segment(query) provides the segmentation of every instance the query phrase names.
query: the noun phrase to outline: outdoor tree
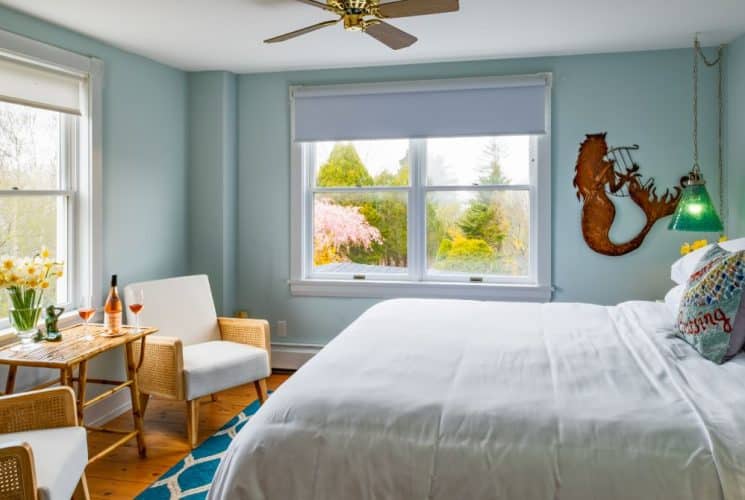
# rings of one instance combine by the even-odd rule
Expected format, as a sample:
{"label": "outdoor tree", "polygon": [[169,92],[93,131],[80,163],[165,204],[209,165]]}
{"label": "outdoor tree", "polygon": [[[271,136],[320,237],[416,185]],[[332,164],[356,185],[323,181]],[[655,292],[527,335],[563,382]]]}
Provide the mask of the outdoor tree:
{"label": "outdoor tree", "polygon": [[494,250],[499,250],[508,234],[509,228],[509,223],[502,213],[502,208],[498,202],[494,202],[488,203],[479,198],[475,198],[470,204],[467,210],[457,224],[465,236],[472,239],[484,241]]}
{"label": "outdoor tree", "polygon": [[373,185],[373,180],[360,158],[356,149],[352,143],[338,143],[334,147],[326,163],[320,167],[317,177],[317,186],[322,187],[367,186]]}
{"label": "outdoor tree", "polygon": [[[435,269],[464,272],[520,274],[526,272],[526,261],[528,227],[527,218],[528,209],[522,192],[498,191],[476,192],[465,205],[458,197],[439,193],[427,197],[425,205],[427,226],[427,256],[429,264]],[[352,228],[339,223],[323,226],[322,231],[340,231],[339,239],[332,243],[328,235],[316,234],[315,264],[320,265],[336,262],[350,262],[369,265],[404,267],[408,264],[408,198],[400,193],[380,191],[337,194],[323,202],[320,212],[323,217],[335,216],[349,218]],[[408,154],[400,160],[397,170],[384,170],[375,176],[371,175],[352,143],[340,143],[335,145],[328,159],[318,170],[317,181],[320,187],[408,186],[410,182],[410,161]],[[492,139],[484,149],[479,184],[509,184],[510,180],[503,173],[497,139]],[[320,229],[317,209],[316,229]],[[378,233],[369,233],[372,228]]]}
{"label": "outdoor tree", "polygon": [[368,249],[374,244],[382,241],[380,231],[376,228],[370,225],[358,207],[337,205],[328,199],[319,199],[314,202],[314,261],[316,265],[321,265],[345,260],[348,256],[350,248],[357,246]]}
{"label": "outdoor tree", "polygon": [[[59,163],[60,114],[13,104],[0,103],[0,190],[56,188],[57,171]],[[57,199],[52,196],[16,196],[0,197],[0,255],[26,256],[44,246],[55,249],[57,240]],[[7,300],[3,293],[0,297],[0,318],[7,316]]]}
{"label": "outdoor tree", "polygon": [[[333,203],[348,207],[357,207],[367,222],[379,231],[380,239],[375,241],[368,247],[356,244],[350,245],[344,256],[335,256],[333,262],[349,260],[360,264],[402,266],[407,265],[407,205],[405,199],[392,193],[356,193],[337,197]],[[409,185],[409,158],[402,159],[396,172],[383,171],[374,179],[370,174],[352,143],[339,143],[334,146],[327,162],[323,164],[319,170],[317,178],[318,185],[322,187],[353,187],[377,185],[400,186]]]}

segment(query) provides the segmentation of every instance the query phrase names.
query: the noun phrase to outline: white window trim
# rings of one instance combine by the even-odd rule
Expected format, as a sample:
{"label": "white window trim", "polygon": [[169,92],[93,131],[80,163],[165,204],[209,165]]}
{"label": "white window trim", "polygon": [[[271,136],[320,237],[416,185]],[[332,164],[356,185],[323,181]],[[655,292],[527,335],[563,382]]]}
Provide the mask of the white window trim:
{"label": "white window trim", "polygon": [[[531,171],[531,211],[534,215],[535,224],[531,225],[531,245],[539,251],[531,251],[531,268],[536,273],[523,283],[516,283],[513,278],[507,284],[495,276],[482,283],[474,283],[444,279],[440,281],[396,281],[396,276],[377,277],[368,275],[365,280],[313,275],[307,270],[310,216],[312,209],[305,194],[305,187],[309,185],[309,172],[304,168],[303,147],[294,140],[295,116],[293,93],[299,87],[291,86],[289,90],[291,121],[291,234],[290,291],[295,296],[381,298],[413,297],[430,298],[455,298],[481,300],[528,301],[543,302],[551,300],[553,293],[551,264],[552,260],[551,194],[551,74],[546,74],[549,90],[546,94],[546,135],[534,136],[532,143],[538,163]],[[426,241],[413,235],[426,229],[416,217],[409,217],[409,248],[419,260],[423,252],[414,246]],[[408,214],[413,214],[421,202],[421,193],[427,190],[423,189],[413,189]],[[398,277],[408,279],[419,278],[413,268],[423,266],[409,265],[409,274]],[[517,77],[507,76],[504,81],[512,81]],[[421,168],[413,168],[412,173],[421,172]],[[415,178],[411,183],[421,185]]]}
{"label": "white window trim", "polygon": [[[79,144],[77,150],[80,169],[69,176],[70,182],[75,183],[75,195],[70,198],[70,204],[75,204],[74,210],[77,214],[77,221],[71,221],[75,226],[70,233],[74,240],[68,243],[70,248],[66,270],[71,277],[75,273],[77,279],[72,279],[70,307],[77,307],[80,297],[89,295],[98,297],[103,295],[103,218],[102,195],[103,181],[102,177],[103,143],[102,129],[103,123],[103,98],[104,64],[99,59],[82,55],[0,29],[0,51],[36,64],[88,77],[87,112],[80,118],[77,133]],[[6,324],[0,323],[0,344],[10,341],[15,337]],[[72,324],[77,316],[73,309],[63,314],[61,327]]]}

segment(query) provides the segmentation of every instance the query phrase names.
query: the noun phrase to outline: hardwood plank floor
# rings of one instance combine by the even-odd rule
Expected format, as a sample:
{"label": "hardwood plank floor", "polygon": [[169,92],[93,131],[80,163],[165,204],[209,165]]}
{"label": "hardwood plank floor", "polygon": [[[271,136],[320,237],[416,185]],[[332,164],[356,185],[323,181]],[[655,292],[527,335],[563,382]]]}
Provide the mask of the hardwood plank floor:
{"label": "hardwood plank floor", "polygon": [[[95,499],[132,499],[165,472],[190,452],[185,433],[186,403],[151,399],[145,417],[145,426],[147,450],[147,458],[142,459],[138,456],[136,444],[133,440],[106,457],[88,467],[86,471],[91,497]],[[253,384],[244,386],[219,393],[217,402],[211,402],[207,397],[200,407],[199,442],[210,436],[257,397]],[[89,452],[92,456],[117,438],[97,433],[89,437]],[[108,423],[112,427],[132,428],[131,413],[126,413]],[[269,389],[274,391],[291,375],[280,373],[271,376],[268,383]]]}

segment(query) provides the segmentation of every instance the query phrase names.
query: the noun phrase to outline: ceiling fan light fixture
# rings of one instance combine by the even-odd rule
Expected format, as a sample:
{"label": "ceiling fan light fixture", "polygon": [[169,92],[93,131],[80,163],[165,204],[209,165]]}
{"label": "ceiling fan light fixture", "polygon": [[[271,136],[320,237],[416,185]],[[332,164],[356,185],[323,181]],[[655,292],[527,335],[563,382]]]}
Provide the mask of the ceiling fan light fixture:
{"label": "ceiling fan light fixture", "polygon": [[419,41],[416,37],[397,28],[383,21],[392,18],[419,16],[459,11],[459,0],[395,0],[381,4],[379,0],[297,0],[297,1],[338,15],[337,20],[323,22],[265,40],[265,43],[272,43],[283,42],[333,25],[343,20],[345,31],[352,31],[363,32],[392,49],[399,50],[410,46]]}

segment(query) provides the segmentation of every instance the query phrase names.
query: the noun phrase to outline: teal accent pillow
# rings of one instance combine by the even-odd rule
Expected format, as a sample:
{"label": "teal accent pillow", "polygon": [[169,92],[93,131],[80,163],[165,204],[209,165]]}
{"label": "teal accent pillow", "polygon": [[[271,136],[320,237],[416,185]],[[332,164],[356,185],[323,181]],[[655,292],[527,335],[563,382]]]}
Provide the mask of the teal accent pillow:
{"label": "teal accent pillow", "polygon": [[704,256],[689,279],[684,293],[677,319],[677,335],[688,343],[707,359],[720,364],[737,355],[745,343],[745,310],[743,298],[745,290],[745,251],[729,253],[718,245],[714,245]]}

